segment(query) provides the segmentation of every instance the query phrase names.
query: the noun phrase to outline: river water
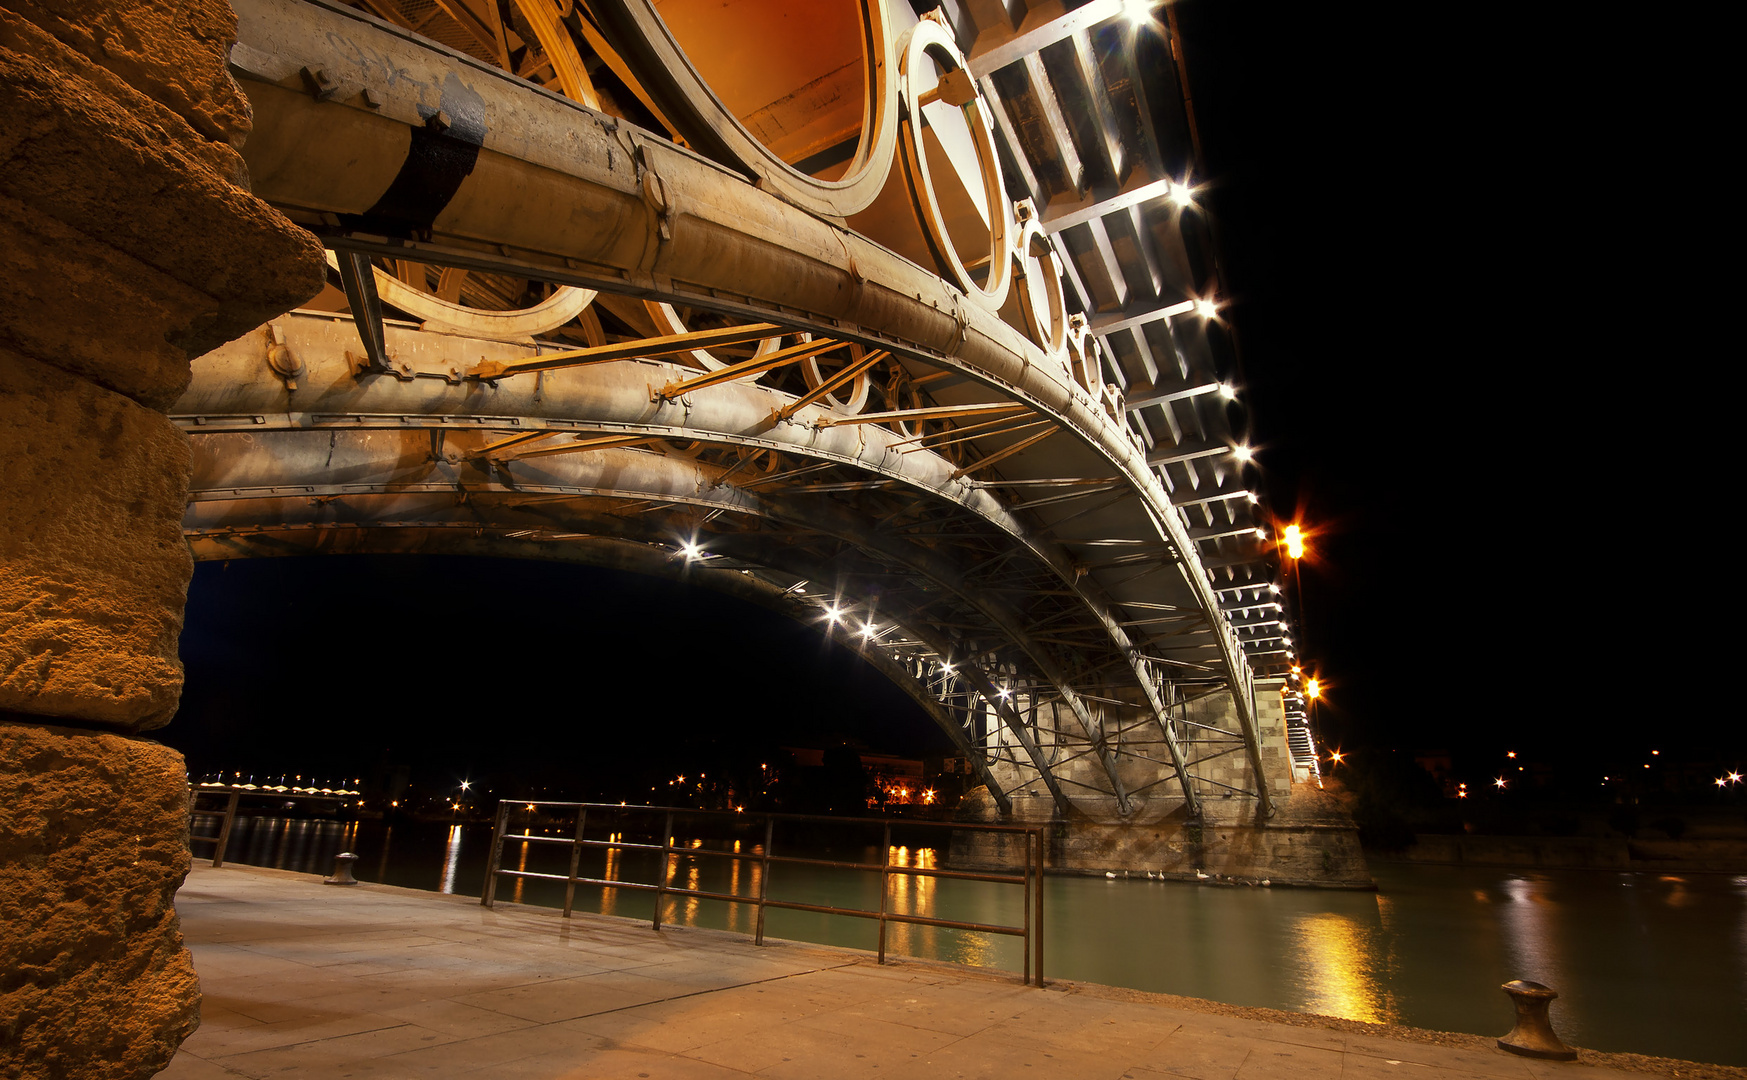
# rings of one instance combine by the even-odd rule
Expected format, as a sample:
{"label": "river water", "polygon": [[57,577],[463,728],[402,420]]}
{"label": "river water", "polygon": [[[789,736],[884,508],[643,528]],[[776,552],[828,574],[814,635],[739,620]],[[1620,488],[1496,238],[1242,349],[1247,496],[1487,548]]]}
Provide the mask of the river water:
{"label": "river water", "polygon": [[[1561,992],[1551,1014],[1558,1032],[1573,1045],[1747,1066],[1747,876],[1522,870],[1377,864],[1375,893],[1211,886],[1137,879],[1050,877],[1045,890],[1045,975],[1214,1000],[1442,1030],[1498,1036],[1511,1027],[1512,1007],[1498,985],[1515,977],[1542,982]],[[475,896],[481,891],[491,829],[474,825],[342,823],[242,815],[235,826],[226,861],[327,874],[338,851],[356,851],[360,880]],[[1019,886],[894,875],[891,908],[989,924],[1018,924],[1023,916]],[[892,924],[889,951],[1019,972],[1023,947],[1019,938]],[[779,865],[771,873],[769,896],[832,906],[878,908],[879,874]],[[769,908],[767,935],[853,948],[874,949],[878,930],[872,921]],[[756,864],[687,856],[674,859],[675,886],[744,894],[757,892]],[[662,921],[752,933],[753,907],[669,896]],[[653,882],[658,857],[645,853],[596,851],[584,854],[583,876]],[[579,886],[576,910],[643,919],[652,916],[652,894]],[[506,846],[503,867],[563,873],[567,848],[512,842]],[[503,880],[498,899],[559,907],[562,885]],[[920,847],[895,849],[894,863],[935,866],[940,852]],[[200,815],[196,835],[216,833],[216,819]],[[876,848],[834,857],[877,862]]]}

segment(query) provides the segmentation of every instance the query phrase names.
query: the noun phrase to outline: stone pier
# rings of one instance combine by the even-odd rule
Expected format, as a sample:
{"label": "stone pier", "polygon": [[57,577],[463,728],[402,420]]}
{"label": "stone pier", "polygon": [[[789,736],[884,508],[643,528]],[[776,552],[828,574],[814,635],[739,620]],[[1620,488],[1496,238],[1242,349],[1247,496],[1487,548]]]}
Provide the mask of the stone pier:
{"label": "stone pier", "polygon": [[0,454],[7,466],[0,492],[0,1076],[130,1078],[157,1073],[199,1021],[199,989],[171,901],[187,870],[187,784],[180,755],[142,736],[172,716],[182,685],[177,640],[192,562],[180,530],[191,458],[186,439],[163,413],[189,382],[188,360],[310,297],[323,283],[320,245],[250,194],[239,148],[250,130],[250,109],[225,67],[236,20],[224,0],[182,2],[6,0],[0,18],[0,297]]}

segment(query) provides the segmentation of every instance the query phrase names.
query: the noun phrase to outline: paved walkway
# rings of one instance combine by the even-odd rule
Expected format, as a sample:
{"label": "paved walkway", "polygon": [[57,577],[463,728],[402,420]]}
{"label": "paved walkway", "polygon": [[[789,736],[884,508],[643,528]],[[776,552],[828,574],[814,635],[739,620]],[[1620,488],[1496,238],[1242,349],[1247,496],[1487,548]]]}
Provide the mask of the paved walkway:
{"label": "paved walkway", "polygon": [[646,923],[579,915],[567,924],[552,911],[502,906],[491,912],[469,899],[380,886],[330,887],[307,875],[237,866],[216,870],[198,865],[179,894],[178,907],[204,990],[203,1023],[161,1077],[178,1080],[248,1077],[476,1077],[482,1080],[779,1078],[952,1077],[1097,1080],[1330,1080],[1407,1077],[1417,1080],[1595,1080],[1644,1074],[1522,1059],[1495,1049],[1445,1047],[1175,1009],[1129,992],[1078,984],[1029,989],[1013,979],[920,962],[878,966],[869,954],[790,943],[757,948],[740,935],[685,929],[652,932]]}

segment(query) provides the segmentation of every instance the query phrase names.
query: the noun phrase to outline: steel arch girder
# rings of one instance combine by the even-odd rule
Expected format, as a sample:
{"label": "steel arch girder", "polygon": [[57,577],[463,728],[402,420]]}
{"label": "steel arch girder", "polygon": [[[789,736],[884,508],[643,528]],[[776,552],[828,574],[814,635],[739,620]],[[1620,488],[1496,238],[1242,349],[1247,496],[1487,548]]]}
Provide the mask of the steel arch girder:
{"label": "steel arch girder", "polygon": [[[747,383],[724,385],[674,402],[650,401],[650,389],[688,370],[669,364],[629,362],[491,387],[454,385],[439,379],[353,378],[341,343],[350,329],[330,316],[295,316],[303,338],[312,324],[330,329],[299,357],[311,371],[294,400],[299,411],[285,411],[290,396],[240,339],[199,360],[194,382],[175,407],[175,415],[190,432],[216,432],[244,426],[251,431],[427,426],[433,430],[512,429],[534,422],[766,448],[844,465],[894,480],[968,510],[1010,537],[1071,589],[1104,630],[1131,673],[1170,751],[1186,801],[1196,811],[1199,805],[1164,708],[1138,652],[1091,583],[1076,572],[1067,553],[1035,536],[985,489],[956,477],[953,465],[930,451],[893,453],[900,436],[878,427],[819,429],[769,420],[790,398]],[[1124,813],[1130,808],[1114,759],[1083,702],[1047,657],[1048,676],[1095,748]],[[415,333],[409,346],[441,349],[458,341],[502,354],[529,353],[530,347],[453,338],[432,346]],[[509,473],[551,471],[545,464],[511,459],[500,466]],[[811,408],[799,418],[825,413]],[[407,347],[405,330],[396,342]]]}
{"label": "steel arch girder", "polygon": [[[595,473],[614,476],[612,484],[599,483],[598,478],[572,477],[583,482],[560,485],[509,485],[486,479],[462,488],[451,478],[383,485],[315,483],[307,475],[250,475],[242,486],[215,484],[219,477],[201,480],[202,469],[218,470],[214,456],[204,452],[227,438],[223,433],[202,438],[197,444],[196,475],[184,528],[201,533],[235,525],[217,516],[219,506],[240,505],[258,508],[268,501],[295,500],[308,507],[313,500],[331,506],[330,500],[376,496],[401,497],[418,495],[441,496],[452,505],[454,493],[545,494],[642,499],[695,505],[771,518],[780,516],[746,492],[714,483],[698,463],[666,456],[609,450],[598,451],[573,464],[593,465]],[[331,459],[338,447],[338,432],[326,440],[308,438],[309,433],[281,431],[263,434],[277,442],[311,442],[308,448],[273,447],[271,454],[250,453],[246,463],[276,469],[312,467],[307,462],[316,458]],[[1021,720],[979,669],[973,669],[982,692],[1026,751],[1062,813],[1069,802]],[[947,646],[918,617],[905,630],[948,656]],[[416,445],[400,459],[409,461],[409,469],[429,473],[437,464],[420,458]],[[472,521],[453,523],[469,528],[516,528],[514,521],[494,526]],[[264,517],[288,528],[294,524],[282,509]],[[343,523],[363,527],[386,527],[394,522],[382,519]],[[357,457],[342,453],[341,469],[357,464]],[[314,520],[307,527],[337,527],[340,522]],[[949,725],[942,726],[957,743],[962,742]],[[853,534],[836,537],[854,547]],[[426,520],[410,524],[427,527],[436,523]],[[1006,803],[1004,792],[996,800]]]}
{"label": "steel arch girder", "polygon": [[[695,465],[689,477],[668,456],[602,450],[543,461],[565,461],[569,472],[585,473],[585,466],[594,466],[596,474],[585,482],[561,485],[568,492],[690,503],[777,519],[831,535],[845,543],[908,567],[982,614],[1000,634],[1026,654],[1038,672],[1067,704],[1094,748],[1124,814],[1129,810],[1127,795],[1110,752],[1094,722],[1050,654],[1021,624],[1016,616],[979,593],[962,587],[963,570],[918,546],[893,540],[843,515],[831,515],[789,499],[761,498],[722,484]],[[362,490],[360,485],[336,485],[313,482],[330,472],[341,432],[334,431],[324,441],[318,433],[279,431],[248,436],[251,452],[258,439],[271,439],[277,446],[270,454],[250,453],[247,461],[277,471],[293,466],[312,473],[252,478],[252,485],[223,485],[226,491],[283,490],[302,498],[391,493]],[[426,447],[416,444],[401,447],[397,458],[416,472],[424,472]],[[512,486],[487,480],[470,490],[534,491],[552,489],[550,484]],[[389,432],[346,432],[349,441],[374,437],[380,443]],[[360,468],[360,462],[349,452],[341,455],[341,472]],[[208,501],[200,494],[213,488],[196,487],[190,517],[200,517],[195,508]],[[425,493],[443,493],[443,479],[418,484]],[[228,436],[215,433],[201,438],[209,446]],[[396,494],[412,493],[404,484],[396,486]],[[296,442],[315,444],[307,448],[284,446]],[[318,470],[308,459],[325,458]],[[382,464],[370,469],[377,473],[392,466]],[[1032,754],[1042,772],[1042,757]],[[264,484],[263,479],[278,479],[280,483]]]}

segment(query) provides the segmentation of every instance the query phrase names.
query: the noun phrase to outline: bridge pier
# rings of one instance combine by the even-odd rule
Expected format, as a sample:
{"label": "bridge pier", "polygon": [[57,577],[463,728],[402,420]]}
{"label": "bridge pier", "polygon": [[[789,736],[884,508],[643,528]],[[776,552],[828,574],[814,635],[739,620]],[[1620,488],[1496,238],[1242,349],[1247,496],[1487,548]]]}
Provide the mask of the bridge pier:
{"label": "bridge pier", "polygon": [[[961,820],[1053,825],[1048,862],[1052,871],[1226,883],[1269,882],[1273,884],[1344,888],[1372,888],[1354,822],[1333,799],[1309,783],[1293,784],[1280,679],[1257,680],[1255,709],[1263,770],[1273,802],[1270,815],[1255,796],[1238,719],[1228,693],[1208,694],[1187,702],[1171,714],[1189,763],[1188,787],[1199,797],[1193,805],[1184,795],[1159,727],[1140,723],[1140,709],[1108,709],[1104,721],[1115,732],[1121,773],[1128,790],[1140,793],[1125,814],[1115,797],[1087,793],[1098,781],[1097,763],[1084,756],[1051,764],[1057,778],[1076,793],[1067,814],[1062,814],[1044,790],[1013,766],[1011,754],[990,765],[997,783],[1012,794],[1012,813],[1002,816],[982,791],[971,794],[960,811]],[[967,863],[994,865],[1006,859],[997,839],[963,837],[955,841],[953,858]],[[988,741],[998,744],[1003,733],[995,731]]]}
{"label": "bridge pier", "polygon": [[0,110],[12,135],[0,142],[0,386],[0,454],[8,470],[0,494],[0,946],[7,987],[0,999],[0,1075],[126,1078],[154,1075],[198,1023],[199,988],[171,901],[187,870],[187,784],[181,755],[140,735],[169,721],[183,679],[176,648],[192,560],[180,530],[190,471],[189,442],[164,413],[189,381],[189,359],[303,300],[321,287],[320,248],[250,193],[237,147],[248,129],[249,109],[224,67],[235,18],[222,0],[167,5],[118,0],[97,7],[59,0],[10,0],[0,11]]}

